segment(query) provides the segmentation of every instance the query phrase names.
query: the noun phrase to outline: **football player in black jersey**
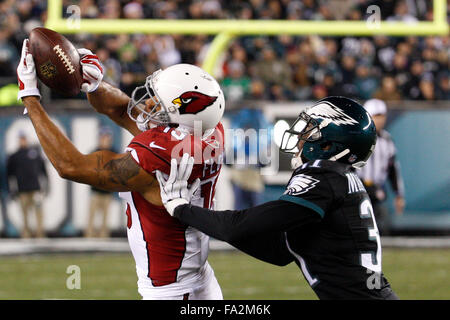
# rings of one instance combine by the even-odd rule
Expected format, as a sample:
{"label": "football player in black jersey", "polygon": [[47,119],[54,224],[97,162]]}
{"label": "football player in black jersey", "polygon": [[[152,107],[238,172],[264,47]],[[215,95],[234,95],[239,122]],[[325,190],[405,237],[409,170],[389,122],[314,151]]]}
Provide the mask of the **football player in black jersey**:
{"label": "football player in black jersey", "polygon": [[363,167],[377,143],[375,126],[370,116],[359,103],[344,97],[326,97],[301,113],[292,126],[284,133],[280,150],[293,153],[292,163],[294,170],[283,195],[277,200],[240,211],[214,211],[189,205],[194,190],[190,190],[186,181],[192,166],[185,156],[179,166],[173,159],[171,174],[167,180],[157,171],[157,177],[160,184],[163,202],[168,212],[185,223],[217,239],[227,242],[244,252],[258,259],[281,266],[294,262],[298,265],[309,284],[320,299],[398,299],[382,272],[382,256],[380,239],[371,203],[362,183],[352,169]]}

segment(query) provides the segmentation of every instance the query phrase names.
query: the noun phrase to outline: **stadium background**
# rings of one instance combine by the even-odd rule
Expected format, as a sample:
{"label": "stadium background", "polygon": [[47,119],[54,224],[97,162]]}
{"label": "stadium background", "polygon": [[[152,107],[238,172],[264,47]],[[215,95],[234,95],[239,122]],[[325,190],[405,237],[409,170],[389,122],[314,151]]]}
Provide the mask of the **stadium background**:
{"label": "stadium background", "polygon": [[[385,100],[389,107],[388,128],[396,143],[406,190],[406,210],[403,216],[392,215],[395,236],[449,235],[450,226],[450,150],[446,147],[450,141],[449,76],[450,39],[447,28],[430,31],[425,28],[418,35],[372,36],[336,35],[331,36],[308,34],[253,35],[216,37],[212,34],[157,34],[107,33],[108,20],[125,19],[129,22],[138,19],[173,21],[184,19],[192,21],[228,20],[239,26],[240,22],[231,20],[254,21],[329,21],[365,22],[369,18],[368,7],[375,4],[379,7],[382,21],[402,21],[403,29],[414,28],[418,21],[431,23],[437,16],[436,6],[440,6],[442,14],[448,22],[448,1],[387,1],[350,0],[334,1],[290,1],[286,0],[218,1],[98,1],[56,1],[56,15],[68,19],[54,25],[67,30],[66,36],[79,47],[87,47],[99,55],[106,69],[105,79],[129,93],[152,71],[175,63],[184,62],[207,66],[223,86],[227,101],[225,120],[243,108],[260,109],[274,125],[281,118],[293,119],[307,103],[329,95],[345,95],[363,102],[373,96]],[[0,189],[1,193],[0,246],[6,254],[71,251],[52,248],[55,242],[64,243],[60,238],[80,236],[86,224],[90,187],[62,180],[48,162],[51,190],[44,203],[45,225],[49,238],[42,243],[16,240],[21,223],[18,204],[10,199],[6,189],[5,164],[7,155],[16,149],[18,130],[24,130],[37,143],[31,123],[22,113],[22,108],[15,99],[17,91],[15,72],[22,42],[31,29],[46,24],[49,14],[46,2],[29,0],[0,2]],[[106,118],[93,112],[82,94],[74,99],[63,99],[42,86],[43,102],[52,117],[83,153],[95,149],[99,127],[110,126],[113,131],[115,148],[121,151],[130,139],[129,135]],[[388,267],[392,272],[405,270],[413,257],[435,261],[435,282],[449,281],[444,267],[449,264],[447,249],[417,251],[386,251]],[[282,192],[288,169],[280,154],[280,171],[266,177],[265,201],[277,198]],[[124,239],[126,220],[121,201],[116,197],[109,217],[114,239]],[[219,208],[231,208],[233,201],[232,191],[225,167],[219,181],[217,203]],[[264,289],[256,295],[245,295],[245,288],[228,296],[238,298],[314,298],[305,286],[306,293],[291,288],[292,294],[264,295]],[[216,267],[225,269],[237,259],[250,268],[263,268],[250,257],[215,254]],[[34,298],[65,297],[68,293],[63,290],[54,295],[26,294],[13,284],[9,293],[0,292],[0,298]],[[73,17],[79,13],[82,20],[104,19],[102,32],[80,32]],[[82,242],[69,243],[73,251],[104,251],[110,245],[94,242],[89,246]],[[36,266],[41,262],[32,257],[21,256],[0,272],[17,269],[25,260]],[[410,298],[450,298],[449,290],[425,296],[414,295],[416,288],[409,288]],[[114,257],[126,264],[132,279],[134,275],[132,256]],[[79,295],[74,298],[108,298],[107,288],[103,287],[103,293]],[[426,264],[423,268],[423,285],[432,283]],[[394,240],[385,243],[405,248],[409,240],[399,241]],[[219,42],[214,56],[207,50]],[[298,282],[298,272],[290,266],[293,278]],[[425,242],[419,239],[412,246],[423,246]],[[108,263],[103,262],[99,268],[100,275]],[[114,298],[137,298],[126,294]],[[95,256],[87,255],[85,261],[95,260]],[[81,258],[62,258],[64,262]],[[395,255],[404,255],[395,262]],[[432,242],[439,247],[443,242]],[[22,246],[11,249],[19,242]]]}

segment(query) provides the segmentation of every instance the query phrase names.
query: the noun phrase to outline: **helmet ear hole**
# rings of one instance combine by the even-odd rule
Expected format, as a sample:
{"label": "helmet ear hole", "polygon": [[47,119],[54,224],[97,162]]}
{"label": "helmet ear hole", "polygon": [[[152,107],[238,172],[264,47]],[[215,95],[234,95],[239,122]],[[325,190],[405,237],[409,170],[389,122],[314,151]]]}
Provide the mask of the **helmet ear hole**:
{"label": "helmet ear hole", "polygon": [[321,149],[325,151],[327,151],[331,149],[332,143],[330,142],[325,142],[321,144],[320,145]]}

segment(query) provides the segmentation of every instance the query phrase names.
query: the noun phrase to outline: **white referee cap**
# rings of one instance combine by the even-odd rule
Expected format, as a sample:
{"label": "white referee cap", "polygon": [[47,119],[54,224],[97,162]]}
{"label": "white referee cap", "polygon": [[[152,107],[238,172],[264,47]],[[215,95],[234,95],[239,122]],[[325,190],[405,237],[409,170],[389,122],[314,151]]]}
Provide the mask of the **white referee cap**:
{"label": "white referee cap", "polygon": [[385,102],[379,99],[369,99],[364,105],[364,107],[368,113],[372,116],[377,115],[382,115],[386,114],[387,110],[387,108]]}

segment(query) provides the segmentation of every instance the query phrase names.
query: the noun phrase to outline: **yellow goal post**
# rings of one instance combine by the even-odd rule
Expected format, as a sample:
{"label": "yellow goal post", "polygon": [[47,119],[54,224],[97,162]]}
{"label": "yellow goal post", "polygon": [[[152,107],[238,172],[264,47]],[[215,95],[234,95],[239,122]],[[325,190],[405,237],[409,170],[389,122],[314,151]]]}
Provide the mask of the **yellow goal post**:
{"label": "yellow goal post", "polygon": [[64,34],[84,33],[101,34],[182,34],[187,35],[202,34],[215,35],[203,62],[203,69],[212,74],[220,53],[226,51],[231,40],[236,37],[248,35],[278,35],[282,34],[297,35],[346,36],[373,36],[377,35],[396,36],[418,36],[447,35],[449,31],[446,14],[446,0],[433,0],[433,21],[406,22],[394,21],[341,21],[263,20],[173,20],[149,19],[81,19],[76,6],[69,7],[68,18],[63,18],[63,0],[48,0],[48,9],[45,27]]}

